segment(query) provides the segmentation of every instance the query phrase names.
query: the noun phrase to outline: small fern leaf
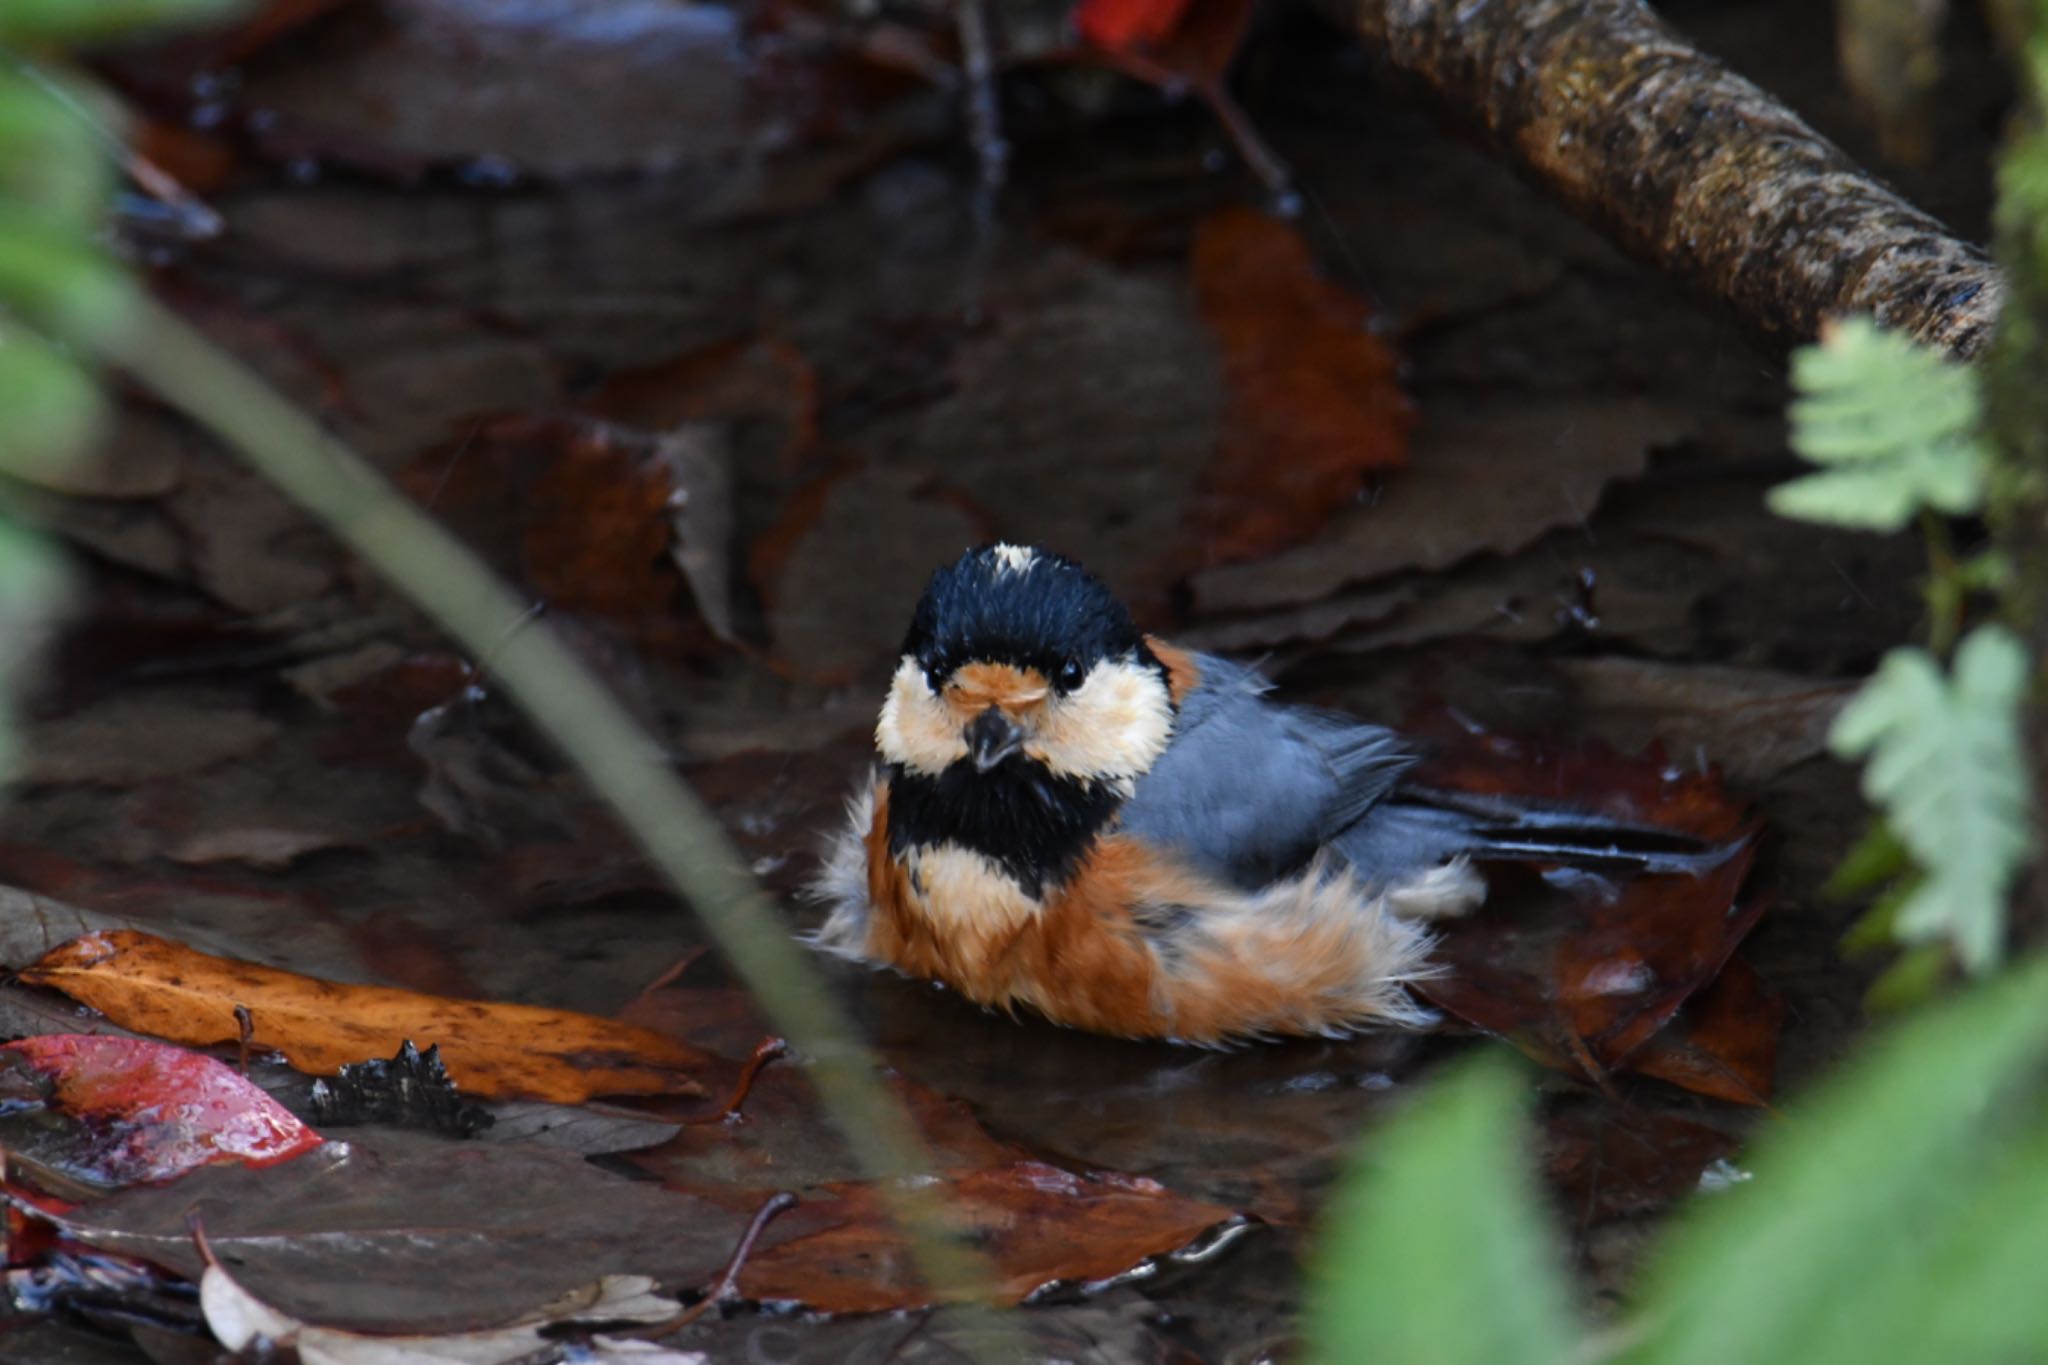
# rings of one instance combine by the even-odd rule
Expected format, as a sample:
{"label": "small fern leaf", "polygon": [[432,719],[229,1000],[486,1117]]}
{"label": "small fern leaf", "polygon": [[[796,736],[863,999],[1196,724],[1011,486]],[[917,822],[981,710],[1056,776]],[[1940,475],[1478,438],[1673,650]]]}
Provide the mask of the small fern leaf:
{"label": "small fern leaf", "polygon": [[1932,657],[1917,649],[1894,650],[1835,720],[1829,744],[1842,758],[1869,756],[1862,784],[1925,873],[1925,880],[1899,905],[1895,921],[1898,938],[1912,943],[1948,939],[1970,971],[1982,971],[1997,963],[2004,937],[2006,892],[2029,851],[2029,793],[2020,732],[2020,709],[2028,685],[2029,659],[2020,639],[2000,626],[1983,626],[1959,646],[1952,676],[1944,677]]}
{"label": "small fern leaf", "polygon": [[1900,530],[1924,507],[1950,514],[1969,513],[1981,506],[1989,454],[1978,434],[1983,408],[1973,372],[1859,317],[1829,326],[1820,345],[1803,348],[1793,356],[1792,446],[1797,453],[1825,470],[1774,488],[1767,498],[1773,511],[1792,518],[1880,531]]}

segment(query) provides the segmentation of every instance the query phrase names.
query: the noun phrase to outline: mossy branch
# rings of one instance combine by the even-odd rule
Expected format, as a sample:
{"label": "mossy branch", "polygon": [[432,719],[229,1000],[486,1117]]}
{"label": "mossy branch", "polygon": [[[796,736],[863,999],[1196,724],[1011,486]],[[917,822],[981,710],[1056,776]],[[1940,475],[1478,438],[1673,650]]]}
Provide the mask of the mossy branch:
{"label": "mossy branch", "polygon": [[1351,31],[1448,118],[1473,130],[1494,152],[1628,251],[1695,292],[1719,299],[1750,330],[1783,347],[1813,340],[1830,317],[1857,314],[1959,358],[1973,358],[1988,344],[2005,296],[2005,282],[1987,256],[1875,179],[1771,95],[1695,48],[1639,0],[1499,0],[1482,6],[1421,0],[1315,0],[1317,8]]}

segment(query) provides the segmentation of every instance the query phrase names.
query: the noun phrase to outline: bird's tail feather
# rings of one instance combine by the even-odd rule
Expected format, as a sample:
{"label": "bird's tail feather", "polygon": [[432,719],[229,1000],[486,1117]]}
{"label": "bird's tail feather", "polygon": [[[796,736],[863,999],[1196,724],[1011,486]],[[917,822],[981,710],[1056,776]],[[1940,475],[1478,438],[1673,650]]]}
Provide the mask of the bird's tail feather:
{"label": "bird's tail feather", "polygon": [[1702,875],[1719,865],[1750,841],[1747,830],[1717,842],[1665,827],[1613,818],[1577,808],[1550,806],[1524,799],[1410,788],[1402,793],[1402,800],[1456,818],[1469,842],[1460,850],[1478,861],[1553,861],[1584,867],[1630,869],[1644,872]]}

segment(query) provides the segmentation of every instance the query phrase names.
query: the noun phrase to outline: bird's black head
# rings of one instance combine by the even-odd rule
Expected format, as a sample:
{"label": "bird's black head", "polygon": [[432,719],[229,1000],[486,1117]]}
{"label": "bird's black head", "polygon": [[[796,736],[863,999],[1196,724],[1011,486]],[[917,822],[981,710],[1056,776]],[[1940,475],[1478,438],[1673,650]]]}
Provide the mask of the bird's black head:
{"label": "bird's black head", "polygon": [[1077,562],[1048,552],[1008,544],[975,549],[935,573],[916,608],[877,731],[878,749],[892,769],[891,841],[962,843],[1040,882],[1077,857],[1167,745],[1175,711],[1166,671],[1121,603]]}
{"label": "bird's black head", "polygon": [[1123,604],[1078,562],[1044,550],[997,543],[973,549],[933,574],[915,610],[901,653],[916,661],[936,690],[965,663],[1004,664],[1033,671],[1060,692],[1077,690],[1096,665],[1110,659],[1152,660],[1143,638]]}

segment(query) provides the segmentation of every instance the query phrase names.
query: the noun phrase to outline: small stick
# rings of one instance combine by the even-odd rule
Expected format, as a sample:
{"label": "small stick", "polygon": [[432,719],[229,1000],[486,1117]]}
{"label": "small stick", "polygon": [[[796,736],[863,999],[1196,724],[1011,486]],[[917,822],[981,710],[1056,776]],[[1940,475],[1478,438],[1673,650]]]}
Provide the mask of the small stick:
{"label": "small stick", "polygon": [[716,1117],[692,1120],[693,1123],[717,1122],[730,1124],[744,1121],[742,1107],[757,1079],[768,1063],[785,1055],[788,1050],[787,1041],[779,1036],[770,1036],[761,1041],[742,1068],[732,1093]]}
{"label": "small stick", "polygon": [[675,1317],[617,1334],[653,1340],[668,1335],[695,1321],[716,1306],[739,1298],[738,1280],[745,1263],[768,1224],[775,1218],[800,1202],[795,1194],[784,1191],[775,1193],[757,1210],[712,1289],[703,1300]]}
{"label": "small stick", "polygon": [[238,1004],[234,1008],[234,1016],[237,1022],[239,1031],[238,1046],[238,1069],[244,1079],[248,1079],[250,1068],[250,1054],[254,1028],[253,1014],[246,1005]]}

